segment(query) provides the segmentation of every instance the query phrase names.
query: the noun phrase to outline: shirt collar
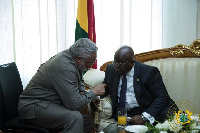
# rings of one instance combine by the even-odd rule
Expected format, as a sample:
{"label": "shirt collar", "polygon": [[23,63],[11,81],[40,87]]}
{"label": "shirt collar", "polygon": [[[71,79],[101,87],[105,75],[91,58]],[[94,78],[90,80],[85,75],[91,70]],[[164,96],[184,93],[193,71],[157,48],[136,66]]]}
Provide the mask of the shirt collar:
{"label": "shirt collar", "polygon": [[134,75],[134,65],[131,70],[126,74],[132,76]]}

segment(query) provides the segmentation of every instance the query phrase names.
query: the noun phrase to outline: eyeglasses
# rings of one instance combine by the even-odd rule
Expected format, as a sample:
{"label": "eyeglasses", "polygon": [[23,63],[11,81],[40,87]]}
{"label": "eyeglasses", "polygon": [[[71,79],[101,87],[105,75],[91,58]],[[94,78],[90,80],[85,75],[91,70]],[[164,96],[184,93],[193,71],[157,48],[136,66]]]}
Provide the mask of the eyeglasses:
{"label": "eyeglasses", "polygon": [[112,61],[112,63],[114,66],[115,67],[121,67],[123,65],[127,64],[132,61],[135,59],[133,59],[128,61],[127,61],[123,63],[122,62],[118,62]]}
{"label": "eyeglasses", "polygon": [[95,63],[97,59],[98,58],[95,59],[91,61],[89,61],[85,59],[86,63],[86,64],[90,64],[91,65],[95,64]]}

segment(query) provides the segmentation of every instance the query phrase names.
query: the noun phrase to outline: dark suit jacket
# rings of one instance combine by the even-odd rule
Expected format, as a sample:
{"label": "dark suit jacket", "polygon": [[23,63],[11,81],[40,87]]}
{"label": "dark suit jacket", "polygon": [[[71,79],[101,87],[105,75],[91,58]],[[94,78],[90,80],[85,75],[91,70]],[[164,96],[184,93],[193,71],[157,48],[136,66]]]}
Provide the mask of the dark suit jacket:
{"label": "dark suit jacket", "polygon": [[[160,121],[164,121],[165,118],[166,120],[166,114],[167,114],[170,107],[174,102],[169,96],[165,86],[162,79],[160,72],[157,67],[146,65],[137,61],[135,61],[134,70],[134,77],[133,81],[134,85],[134,90],[137,101],[139,105],[143,112],[147,112],[157,120]],[[117,95],[120,76],[115,73],[115,70],[112,64],[109,64],[106,69],[104,82],[107,86],[106,87],[105,95],[100,98],[102,98],[110,94],[110,95],[112,102],[113,117],[117,116]]]}

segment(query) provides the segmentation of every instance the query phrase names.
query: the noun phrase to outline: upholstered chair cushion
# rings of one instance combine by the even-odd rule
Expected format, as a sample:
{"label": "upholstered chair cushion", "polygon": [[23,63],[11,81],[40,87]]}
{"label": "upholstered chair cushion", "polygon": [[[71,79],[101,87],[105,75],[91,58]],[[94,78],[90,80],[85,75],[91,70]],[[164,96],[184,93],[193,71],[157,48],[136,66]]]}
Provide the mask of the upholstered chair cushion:
{"label": "upholstered chair cushion", "polygon": [[200,58],[165,58],[167,59],[162,59],[145,62],[145,64],[146,64],[158,67],[159,71],[160,70],[164,83],[171,98],[176,102],[180,101],[181,100],[189,101],[197,107],[198,109],[193,110],[194,112],[192,113],[198,113],[198,110],[200,110],[200,104],[199,100],[200,88],[199,90],[200,84],[199,80],[200,78]]}
{"label": "upholstered chair cushion", "polygon": [[90,88],[90,89],[95,86],[95,85],[103,82],[105,76],[105,72],[101,71],[97,69],[89,69],[83,76],[83,77],[86,87]]}

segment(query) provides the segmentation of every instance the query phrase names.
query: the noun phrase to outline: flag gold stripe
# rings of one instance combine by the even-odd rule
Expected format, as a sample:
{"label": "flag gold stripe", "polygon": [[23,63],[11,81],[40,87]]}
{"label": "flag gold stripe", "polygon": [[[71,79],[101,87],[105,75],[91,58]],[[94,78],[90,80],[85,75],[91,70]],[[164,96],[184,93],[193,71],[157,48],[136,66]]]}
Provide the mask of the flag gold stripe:
{"label": "flag gold stripe", "polygon": [[77,17],[78,22],[81,28],[84,29],[88,34],[88,22],[87,7],[87,0],[78,0],[78,4]]}

